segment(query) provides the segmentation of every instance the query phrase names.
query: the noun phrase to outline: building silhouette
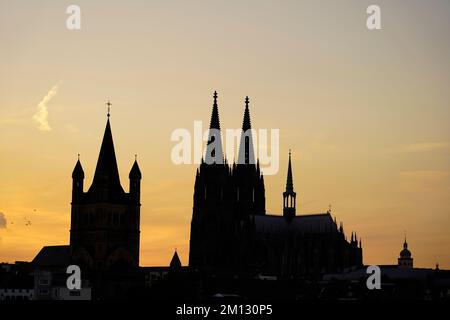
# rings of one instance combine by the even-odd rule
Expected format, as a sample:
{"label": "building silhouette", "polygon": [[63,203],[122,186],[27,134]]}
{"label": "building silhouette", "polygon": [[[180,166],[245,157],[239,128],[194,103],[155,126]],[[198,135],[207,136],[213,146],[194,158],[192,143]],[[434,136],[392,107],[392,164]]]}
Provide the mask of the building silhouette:
{"label": "building silhouette", "polygon": [[[125,192],[121,185],[115,153],[110,121],[109,111],[108,117],[92,184],[86,192],[83,190],[84,172],[79,158],[72,173],[72,192],[71,215],[70,244],[70,262],[77,265],[89,275],[97,292],[102,292],[102,297],[115,290],[125,290],[128,285],[133,282],[128,276],[139,269],[140,220],[140,185],[142,176],[136,158],[129,174],[129,193]],[[127,275],[127,279],[121,280],[122,275]],[[106,284],[110,288],[105,288]]]}
{"label": "building silhouette", "polygon": [[398,260],[398,264],[399,268],[406,269],[412,269],[413,267],[413,259],[411,255],[411,253],[408,249],[408,245],[406,241],[406,235],[405,238],[403,246],[403,250],[400,252]]}
{"label": "building silhouette", "polygon": [[[84,192],[84,172],[79,158],[72,173],[72,195],[70,245],[44,246],[31,262],[0,263],[0,300],[97,300],[122,299],[152,301],[164,299],[175,301],[218,299],[302,299],[306,301],[313,299],[405,299],[449,300],[449,270],[413,268],[413,260],[406,239],[396,265],[380,265],[383,282],[383,290],[367,290],[367,267],[362,264],[362,246],[355,233],[351,233],[350,242],[346,238],[342,223],[338,225],[330,210],[324,213],[301,214],[294,186],[293,157],[289,151],[285,192],[281,194],[283,202],[282,214],[270,214],[266,213],[264,178],[254,153],[248,96],[245,100],[244,116],[237,163],[229,164],[222,151],[217,92],[214,97],[208,142],[205,157],[196,172],[190,241],[189,266],[183,266],[176,249],[169,264],[164,266],[139,266],[140,216],[140,183],[142,176],[136,159],[129,173],[129,191],[125,192],[120,182],[111,129],[109,112],[92,185]],[[71,265],[78,265],[81,270],[81,289],[67,287],[67,268]]]}
{"label": "building silhouette", "polygon": [[215,273],[235,273],[268,274],[288,278],[312,276],[327,272],[336,272],[348,267],[362,265],[362,253],[361,240],[358,244],[356,233],[352,233],[350,242],[346,239],[342,223],[339,227],[329,212],[314,214],[297,214],[297,195],[294,188],[290,153],[289,158],[286,187],[283,195],[283,215],[266,214],[264,178],[260,171],[259,160],[255,158],[253,144],[249,106],[249,98],[246,96],[238,159],[238,163],[229,164],[222,151],[217,93],[214,92],[209,136],[205,157],[196,172],[194,191],[190,241],[189,266],[194,269]]}

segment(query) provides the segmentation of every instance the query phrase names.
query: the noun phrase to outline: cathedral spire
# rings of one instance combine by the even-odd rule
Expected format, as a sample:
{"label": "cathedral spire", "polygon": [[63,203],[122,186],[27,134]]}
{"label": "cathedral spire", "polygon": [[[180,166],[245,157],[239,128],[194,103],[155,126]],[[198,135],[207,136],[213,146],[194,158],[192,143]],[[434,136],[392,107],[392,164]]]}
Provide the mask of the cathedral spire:
{"label": "cathedral spire", "polygon": [[239,150],[238,159],[238,164],[255,164],[255,158],[254,153],[252,133],[251,128],[251,124],[249,108],[249,98],[250,97],[246,96],[245,101],[245,108],[242,127],[242,131]]}
{"label": "cathedral spire", "polygon": [[218,96],[216,91],[214,91],[213,98],[213,105],[211,117],[209,134],[205,156],[205,160],[206,164],[214,164],[212,163],[221,164],[224,162],[224,158],[222,149],[222,145],[220,129],[220,123],[219,118],[218,105],[217,100]]}
{"label": "cathedral spire", "polygon": [[249,108],[249,98],[250,97],[246,96],[245,101],[245,108],[243,122],[242,129],[244,132],[250,129],[251,129],[251,124]]}
{"label": "cathedral spire", "polygon": [[292,218],[296,213],[296,193],[294,192],[293,183],[292,173],[291,160],[291,152],[289,149],[289,154],[288,169],[287,176],[286,189],[284,193],[283,194],[283,214],[285,217]]}
{"label": "cathedral spire", "polygon": [[220,125],[218,107],[217,100],[218,96],[217,91],[214,91],[213,98],[213,106],[210,123],[210,129],[215,129],[220,130]]}
{"label": "cathedral spire", "polygon": [[294,191],[293,184],[292,170],[291,163],[291,151],[289,148],[289,155],[288,168],[287,177],[286,188],[286,192],[290,192],[292,193]]}

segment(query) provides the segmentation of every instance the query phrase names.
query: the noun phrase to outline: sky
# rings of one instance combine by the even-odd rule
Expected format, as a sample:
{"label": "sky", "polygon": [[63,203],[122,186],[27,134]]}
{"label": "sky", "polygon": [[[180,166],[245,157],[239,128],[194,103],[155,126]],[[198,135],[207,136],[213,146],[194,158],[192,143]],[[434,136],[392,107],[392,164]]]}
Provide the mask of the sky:
{"label": "sky", "polygon": [[[0,1],[0,261],[31,260],[44,245],[69,244],[71,175],[79,153],[86,177],[85,188],[91,183],[106,122],[106,101],[111,100],[111,123],[122,186],[128,191],[128,174],[136,153],[142,173],[140,265],[145,266],[167,265],[176,247],[183,264],[187,264],[193,189],[196,165],[176,165],[171,160],[171,132],[182,127],[192,132],[196,120],[209,125],[213,91],[218,90],[221,128],[240,129],[244,108],[244,97],[249,95],[252,126],[256,129],[279,129],[280,167],[277,174],[265,177],[268,214],[282,214],[282,191],[286,181],[288,149],[292,149],[294,187],[297,194],[298,214],[325,212],[331,203],[332,215],[343,222],[347,236],[354,230],[362,240],[365,264],[395,264],[406,235],[416,266],[450,268],[450,58],[450,3],[446,0],[420,1],[371,0],[319,1]],[[366,9],[372,3],[381,7],[381,30],[368,30]],[[66,28],[67,6],[77,4],[81,10],[81,31]]]}

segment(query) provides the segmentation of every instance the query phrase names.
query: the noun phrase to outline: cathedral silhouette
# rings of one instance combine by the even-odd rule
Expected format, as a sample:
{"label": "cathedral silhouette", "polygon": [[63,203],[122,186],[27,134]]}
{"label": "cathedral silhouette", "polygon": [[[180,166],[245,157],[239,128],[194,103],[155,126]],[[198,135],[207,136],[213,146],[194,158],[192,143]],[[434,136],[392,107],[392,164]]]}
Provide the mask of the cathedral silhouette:
{"label": "cathedral silhouette", "polygon": [[[338,227],[330,212],[315,214],[297,214],[297,195],[294,188],[290,153],[285,193],[283,193],[283,215],[270,215],[266,213],[264,178],[254,152],[248,96],[246,98],[238,160],[230,166],[224,156],[221,139],[217,92],[214,92],[209,136],[205,157],[196,173],[194,189],[194,199],[190,238],[189,270],[208,276],[221,275],[243,275],[274,276],[278,278],[300,278],[317,277],[323,273],[338,272],[349,266],[362,266],[362,249],[353,232],[349,243],[346,239],[342,224]],[[136,159],[129,173],[129,193],[125,192],[120,181],[108,110],[108,117],[92,184],[84,193],[84,172],[79,158],[72,173],[72,191],[70,245],[68,249],[70,263],[78,265],[89,280],[97,297],[113,297],[138,286],[142,279],[142,270],[139,266],[140,218],[140,183],[142,176]],[[169,270],[182,268],[176,251]]]}
{"label": "cathedral silhouette", "polygon": [[[295,191],[292,166],[293,157],[289,151],[285,191],[279,196],[283,198],[282,214],[270,214],[266,212],[265,186],[261,168],[254,152],[249,98],[245,97],[245,106],[237,162],[229,164],[223,152],[217,93],[214,92],[209,134],[205,154],[195,176],[189,250],[189,266],[183,266],[176,250],[170,262],[164,266],[141,266],[139,262],[140,242],[141,173],[136,157],[130,171],[128,193],[121,185],[112,134],[109,111],[93,180],[89,188],[84,190],[84,173],[79,156],[72,173],[72,188],[70,245],[44,246],[31,262],[17,262],[13,264],[0,264],[0,299],[65,300],[100,300],[121,299],[153,301],[164,299],[175,301],[242,298],[271,300],[288,299],[386,299],[399,298],[444,299],[448,296],[450,275],[448,270],[414,268],[406,237],[396,265],[379,265],[383,278],[383,290],[368,290],[366,285],[367,273],[363,261],[361,242],[353,231],[348,242],[342,223],[338,225],[330,210],[322,213],[308,214],[300,213],[297,195]],[[69,288],[67,269],[74,265],[79,267],[81,288]]]}
{"label": "cathedral silhouette", "polygon": [[316,214],[297,214],[297,195],[294,189],[290,152],[287,176],[286,189],[283,193],[283,215],[266,214],[264,178],[260,170],[259,160],[255,159],[253,144],[249,106],[249,98],[246,97],[239,151],[238,162],[230,165],[223,155],[217,97],[217,92],[214,93],[209,137],[205,157],[196,173],[194,191],[194,199],[190,238],[189,267],[209,274],[220,273],[267,275],[285,278],[294,278],[315,277],[328,272],[339,272],[351,266],[362,266],[362,252],[361,241],[357,240],[356,234],[352,233],[350,242],[346,239],[342,223],[338,226],[330,211]]}
{"label": "cathedral silhouette", "polygon": [[[338,227],[330,212],[315,214],[297,214],[297,195],[294,190],[291,154],[289,158],[286,187],[283,197],[283,215],[266,214],[264,177],[254,153],[248,97],[246,97],[244,115],[237,163],[228,164],[222,151],[217,92],[214,93],[209,135],[205,157],[196,172],[190,237],[189,266],[183,267],[175,250],[170,266],[156,267],[144,267],[139,265],[140,237],[140,186],[142,175],[136,158],[129,173],[129,191],[125,192],[120,181],[110,121],[109,102],[106,126],[92,183],[84,192],[84,173],[79,156],[72,173],[72,188],[70,244],[62,246],[44,246],[31,263],[36,285],[35,299],[59,299],[51,289],[65,290],[66,269],[68,265],[78,265],[82,271],[83,288],[82,293],[70,292],[66,294],[82,295],[96,299],[108,299],[127,298],[131,291],[138,296],[143,296],[142,291],[151,288],[158,298],[162,296],[172,297],[180,292],[189,297],[201,296],[201,285],[213,292],[231,279],[250,279],[261,277],[270,277],[278,279],[296,279],[319,278],[320,274],[338,272],[346,268],[362,266],[362,249],[353,232],[349,243],[346,239],[342,224]],[[154,286],[158,279],[164,280],[162,287]],[[222,279],[220,285],[210,279]]]}

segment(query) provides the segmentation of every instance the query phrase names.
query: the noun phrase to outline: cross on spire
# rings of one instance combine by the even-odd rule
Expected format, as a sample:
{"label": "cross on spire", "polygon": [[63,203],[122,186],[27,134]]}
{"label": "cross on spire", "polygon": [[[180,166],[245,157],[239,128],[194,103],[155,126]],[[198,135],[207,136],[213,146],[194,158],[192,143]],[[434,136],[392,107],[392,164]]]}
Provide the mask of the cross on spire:
{"label": "cross on spire", "polygon": [[108,108],[108,112],[107,115],[109,119],[110,116],[110,108],[112,104],[113,103],[110,103],[109,99],[106,103],[106,104]]}

